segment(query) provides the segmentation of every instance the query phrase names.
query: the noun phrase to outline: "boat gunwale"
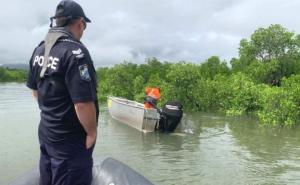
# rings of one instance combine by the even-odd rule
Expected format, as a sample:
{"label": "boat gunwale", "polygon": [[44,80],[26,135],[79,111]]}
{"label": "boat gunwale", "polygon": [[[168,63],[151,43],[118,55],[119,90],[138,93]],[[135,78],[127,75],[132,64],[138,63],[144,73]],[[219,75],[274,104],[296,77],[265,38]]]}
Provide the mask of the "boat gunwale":
{"label": "boat gunwale", "polygon": [[[130,106],[136,108],[143,109],[145,112],[145,110],[147,111],[144,107],[144,105],[140,103],[130,100],[122,98],[110,96],[107,98],[115,102],[125,105]],[[127,102],[129,103],[126,103]]]}

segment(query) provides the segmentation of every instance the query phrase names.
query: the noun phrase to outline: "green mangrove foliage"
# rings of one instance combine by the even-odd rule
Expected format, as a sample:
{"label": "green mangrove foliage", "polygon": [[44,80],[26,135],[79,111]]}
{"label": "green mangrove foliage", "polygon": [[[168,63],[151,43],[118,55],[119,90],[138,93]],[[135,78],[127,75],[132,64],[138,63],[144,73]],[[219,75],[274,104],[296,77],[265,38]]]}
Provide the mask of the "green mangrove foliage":
{"label": "green mangrove foliage", "polygon": [[26,70],[16,69],[12,69],[0,67],[0,82],[25,82],[27,77],[27,72]]}
{"label": "green mangrove foliage", "polygon": [[143,103],[144,91],[145,87],[150,86],[157,86],[161,88],[162,94],[160,105],[169,100],[177,100],[183,103],[185,110],[200,111],[222,111],[229,115],[254,114],[259,118],[261,124],[266,125],[279,126],[294,126],[299,124],[300,106],[300,36],[286,29],[279,25],[272,25],[267,28],[260,28],[253,33],[250,39],[243,39],[240,43],[238,58],[233,58],[230,62],[231,66],[229,67],[226,61],[222,61],[216,56],[211,57],[202,63],[191,63],[183,61],[177,63],[161,62],[154,58],[147,59],[144,64],[139,65],[127,62],[110,67],[98,68],[99,94],[99,99],[104,102],[108,95],[119,96],[138,101]]}

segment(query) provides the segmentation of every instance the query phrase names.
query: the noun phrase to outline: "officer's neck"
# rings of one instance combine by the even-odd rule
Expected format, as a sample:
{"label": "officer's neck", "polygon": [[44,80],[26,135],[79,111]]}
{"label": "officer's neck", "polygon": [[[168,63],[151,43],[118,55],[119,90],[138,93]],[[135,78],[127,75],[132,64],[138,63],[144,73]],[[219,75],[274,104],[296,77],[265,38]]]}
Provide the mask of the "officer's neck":
{"label": "officer's neck", "polygon": [[82,32],[79,28],[78,30],[78,27],[73,26],[69,26],[67,29],[69,33],[70,32],[71,33],[73,37],[79,41],[80,41],[80,40],[82,36]]}

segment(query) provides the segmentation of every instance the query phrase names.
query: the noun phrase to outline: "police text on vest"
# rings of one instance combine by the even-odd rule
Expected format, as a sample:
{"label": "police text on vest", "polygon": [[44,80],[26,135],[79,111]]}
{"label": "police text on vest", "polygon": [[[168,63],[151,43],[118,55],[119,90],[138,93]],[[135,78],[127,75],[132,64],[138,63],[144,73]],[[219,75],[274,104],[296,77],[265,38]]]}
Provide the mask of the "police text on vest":
{"label": "police text on vest", "polygon": [[[59,59],[55,57],[49,56],[48,61],[47,67],[49,67],[54,70],[56,70],[58,62],[59,62]],[[44,60],[44,56],[35,56],[33,64],[34,67],[37,63],[41,68],[43,66]]]}

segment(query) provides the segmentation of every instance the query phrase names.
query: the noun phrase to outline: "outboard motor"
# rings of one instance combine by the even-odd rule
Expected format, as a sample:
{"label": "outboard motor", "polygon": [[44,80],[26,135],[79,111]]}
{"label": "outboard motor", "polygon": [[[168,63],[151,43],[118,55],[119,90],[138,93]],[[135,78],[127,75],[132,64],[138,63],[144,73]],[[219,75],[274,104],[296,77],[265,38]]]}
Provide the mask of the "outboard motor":
{"label": "outboard motor", "polygon": [[180,122],[182,118],[183,114],[182,108],[183,108],[182,104],[180,102],[170,101],[171,102],[167,102],[163,107],[161,112],[160,113],[159,130],[161,130],[164,132],[173,132],[176,128]]}

